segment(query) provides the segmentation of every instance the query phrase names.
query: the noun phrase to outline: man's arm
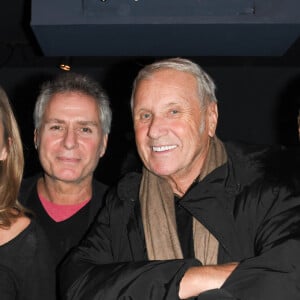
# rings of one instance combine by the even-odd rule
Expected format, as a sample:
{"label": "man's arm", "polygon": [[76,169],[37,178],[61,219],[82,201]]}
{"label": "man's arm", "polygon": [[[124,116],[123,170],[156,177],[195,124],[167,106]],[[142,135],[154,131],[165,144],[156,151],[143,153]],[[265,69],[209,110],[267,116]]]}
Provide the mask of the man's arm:
{"label": "man's arm", "polygon": [[[203,266],[190,268],[184,275],[180,284],[179,295],[182,299],[199,295],[199,300],[206,294],[214,293],[219,297],[218,293],[227,293],[238,299],[300,299],[300,203],[300,195],[292,189],[282,186],[259,185],[251,189],[250,199],[245,197],[236,208],[236,223],[241,233],[245,236],[249,235],[248,242],[253,248],[253,254],[243,260],[238,264],[233,264],[213,266]],[[212,297],[202,299],[216,299]]]}
{"label": "man's arm", "polygon": [[239,263],[231,263],[227,264],[210,266],[198,266],[189,268],[183,277],[180,283],[179,292],[179,299],[186,299],[191,297],[195,297],[208,290],[219,289],[237,266]]}

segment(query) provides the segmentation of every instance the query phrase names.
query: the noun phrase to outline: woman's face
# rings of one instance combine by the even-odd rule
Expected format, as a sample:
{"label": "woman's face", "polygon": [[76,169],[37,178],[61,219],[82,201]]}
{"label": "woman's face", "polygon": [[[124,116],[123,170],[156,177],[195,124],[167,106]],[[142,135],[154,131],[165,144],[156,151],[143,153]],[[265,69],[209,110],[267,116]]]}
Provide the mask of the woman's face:
{"label": "woman's face", "polygon": [[6,144],[7,145],[4,139],[4,127],[2,122],[0,122],[0,161],[4,161],[7,157],[7,148]]}

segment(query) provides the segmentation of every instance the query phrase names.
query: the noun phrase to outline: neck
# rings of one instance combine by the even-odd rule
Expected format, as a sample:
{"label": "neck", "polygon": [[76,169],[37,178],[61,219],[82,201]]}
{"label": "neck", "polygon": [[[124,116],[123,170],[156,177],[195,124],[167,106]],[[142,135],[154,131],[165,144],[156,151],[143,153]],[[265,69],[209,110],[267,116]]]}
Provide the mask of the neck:
{"label": "neck", "polygon": [[199,179],[200,174],[204,165],[205,159],[207,158],[208,150],[208,146],[199,156],[198,158],[193,161],[190,165],[190,167],[185,169],[181,172],[176,173],[176,175],[173,175],[166,177],[166,179],[170,185],[173,191],[173,193],[181,197],[183,196],[190,187],[195,181],[195,180]]}
{"label": "neck", "polygon": [[43,176],[45,177],[41,177],[38,181],[37,190],[38,188],[38,194],[41,195],[46,199],[53,203],[58,204],[78,204],[92,197],[92,177],[87,178],[82,182],[79,183],[75,182],[65,182],[54,179],[46,175]]}
{"label": "neck", "polygon": [[171,187],[174,194],[179,195],[177,196],[182,197],[193,183],[199,178],[199,173],[198,171],[197,175],[190,180],[188,180],[185,178],[184,178],[181,180],[177,178],[167,178],[167,180]]}

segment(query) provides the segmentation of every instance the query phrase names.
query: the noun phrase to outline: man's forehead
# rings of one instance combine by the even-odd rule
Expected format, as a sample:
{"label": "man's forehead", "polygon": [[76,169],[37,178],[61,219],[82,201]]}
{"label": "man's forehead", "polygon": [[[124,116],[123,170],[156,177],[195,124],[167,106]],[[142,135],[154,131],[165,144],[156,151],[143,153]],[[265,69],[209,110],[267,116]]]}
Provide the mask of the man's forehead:
{"label": "man's forehead", "polygon": [[[101,123],[97,120],[93,120],[86,118],[79,118],[77,119],[71,120],[72,122],[80,125],[84,125],[99,126],[99,123]],[[45,118],[44,122],[47,123],[56,123],[63,124],[68,123],[71,121],[69,120],[57,118]]]}

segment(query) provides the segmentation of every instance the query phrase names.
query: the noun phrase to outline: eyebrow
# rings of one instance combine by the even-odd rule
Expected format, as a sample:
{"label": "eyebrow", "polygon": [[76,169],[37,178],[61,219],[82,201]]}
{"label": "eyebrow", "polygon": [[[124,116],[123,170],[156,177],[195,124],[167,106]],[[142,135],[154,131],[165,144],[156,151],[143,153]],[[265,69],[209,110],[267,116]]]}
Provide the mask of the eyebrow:
{"label": "eyebrow", "polygon": [[[177,102],[172,101],[172,102],[165,103],[162,107],[162,108],[167,109],[170,107],[181,105],[182,105],[182,102],[176,101]],[[143,107],[139,107],[141,108],[137,108],[139,109],[135,111],[138,113],[142,111],[152,111],[152,109],[147,108]]]}
{"label": "eyebrow", "polygon": [[81,125],[85,125],[98,126],[99,124],[99,122],[93,121],[77,121],[76,123],[80,124]]}
{"label": "eyebrow", "polygon": [[163,106],[166,108],[168,108],[173,106],[180,105],[183,103],[181,102],[177,102],[179,101],[175,102],[172,102],[166,103],[167,104]]}
{"label": "eyebrow", "polygon": [[[99,127],[99,122],[95,121],[83,120],[79,120],[75,122],[80,125],[87,125]],[[49,119],[45,121],[45,124],[49,124],[53,123],[64,124],[67,122],[65,121],[60,119],[52,118],[54,119]]]}

